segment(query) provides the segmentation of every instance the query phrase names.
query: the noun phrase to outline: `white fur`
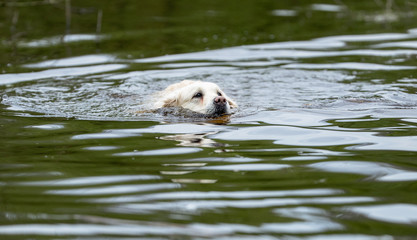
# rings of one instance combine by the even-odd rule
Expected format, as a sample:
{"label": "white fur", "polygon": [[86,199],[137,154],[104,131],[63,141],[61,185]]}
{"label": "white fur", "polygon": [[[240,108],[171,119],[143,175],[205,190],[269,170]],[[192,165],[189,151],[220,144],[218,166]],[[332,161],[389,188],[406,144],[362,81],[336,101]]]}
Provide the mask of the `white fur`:
{"label": "white fur", "polygon": [[[237,108],[237,104],[231,99],[220,89],[218,85],[210,82],[188,80],[184,80],[180,82],[169,86],[164,90],[156,94],[157,99],[154,105],[154,108],[173,107],[182,107],[199,113],[206,114],[216,114],[216,107],[214,101],[215,97],[221,96],[226,99],[225,108],[224,114],[229,114],[231,108]],[[196,93],[201,93],[202,97],[196,97]]]}

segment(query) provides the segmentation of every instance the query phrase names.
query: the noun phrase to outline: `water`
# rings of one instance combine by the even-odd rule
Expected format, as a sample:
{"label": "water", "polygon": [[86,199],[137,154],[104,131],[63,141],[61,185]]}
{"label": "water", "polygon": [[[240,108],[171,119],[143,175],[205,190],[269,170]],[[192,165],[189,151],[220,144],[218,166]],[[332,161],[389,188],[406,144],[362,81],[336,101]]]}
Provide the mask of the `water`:
{"label": "water", "polygon": [[[18,56],[9,59],[13,64],[0,75],[0,131],[3,136],[0,140],[1,157],[0,166],[0,239],[332,239],[416,239],[417,205],[416,185],[417,175],[417,105],[416,84],[417,26],[409,23],[403,31],[380,30],[376,33],[354,32],[323,35],[331,30],[329,26],[310,38],[294,35],[295,40],[271,39],[277,32],[270,30],[266,41],[245,43],[241,38],[237,44],[221,46],[224,42],[212,49],[198,49],[186,51],[167,50],[167,54],[151,54],[158,50],[152,47],[144,56],[133,52],[128,57],[103,45],[102,53],[73,48],[81,53],[55,58],[51,57],[55,47],[80,42],[81,47],[99,41],[119,42],[117,35],[74,34],[61,38],[48,36],[16,43],[21,52],[44,48],[46,59],[21,60]],[[209,119],[184,115],[175,109],[159,112],[149,112],[153,93],[184,79],[195,79],[215,82],[239,104],[239,109],[228,119]],[[269,13],[263,20],[273,17],[304,19],[306,11],[313,14],[312,21],[323,22],[322,16],[315,13],[341,14],[336,22],[352,17],[343,15],[349,6],[321,4],[316,3],[297,6],[263,6]],[[380,17],[385,16],[385,23],[400,21],[398,15],[384,15],[372,10],[366,16],[378,25]],[[214,5],[212,12],[203,4],[200,10],[220,18],[234,14]],[[176,16],[164,21],[159,15],[152,24],[185,20]],[[363,19],[359,11],[354,17]],[[302,29],[306,35],[310,25]],[[248,16],[238,21],[250,21]]]}

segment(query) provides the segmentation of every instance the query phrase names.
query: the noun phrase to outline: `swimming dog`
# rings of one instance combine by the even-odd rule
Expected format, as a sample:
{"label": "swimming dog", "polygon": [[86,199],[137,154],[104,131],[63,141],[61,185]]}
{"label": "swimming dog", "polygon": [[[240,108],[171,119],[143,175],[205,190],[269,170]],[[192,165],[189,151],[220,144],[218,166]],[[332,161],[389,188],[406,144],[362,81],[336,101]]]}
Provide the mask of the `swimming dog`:
{"label": "swimming dog", "polygon": [[239,106],[221,90],[219,86],[214,83],[201,81],[184,80],[180,82],[170,85],[164,90],[156,94],[157,99],[154,105],[155,109],[170,107],[181,107],[202,114],[210,116],[220,116],[230,114],[230,110]]}

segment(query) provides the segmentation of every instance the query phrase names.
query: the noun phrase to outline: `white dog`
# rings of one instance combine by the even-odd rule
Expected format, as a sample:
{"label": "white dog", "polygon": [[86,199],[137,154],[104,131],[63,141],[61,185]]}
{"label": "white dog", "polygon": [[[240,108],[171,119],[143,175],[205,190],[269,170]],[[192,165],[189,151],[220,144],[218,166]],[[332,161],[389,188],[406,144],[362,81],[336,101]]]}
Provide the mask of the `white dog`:
{"label": "white dog", "polygon": [[157,99],[154,105],[156,109],[167,107],[180,107],[191,110],[195,112],[212,116],[218,116],[228,114],[230,114],[230,109],[237,108],[237,104],[224,93],[216,84],[209,82],[186,80],[180,82],[169,86],[164,90],[156,94]]}

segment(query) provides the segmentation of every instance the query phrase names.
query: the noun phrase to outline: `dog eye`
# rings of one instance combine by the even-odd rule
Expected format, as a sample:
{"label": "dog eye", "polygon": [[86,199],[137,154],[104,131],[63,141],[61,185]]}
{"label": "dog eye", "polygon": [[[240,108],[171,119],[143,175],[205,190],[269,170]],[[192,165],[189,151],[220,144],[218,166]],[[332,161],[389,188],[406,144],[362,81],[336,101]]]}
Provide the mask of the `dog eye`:
{"label": "dog eye", "polygon": [[204,95],[200,92],[196,93],[193,97],[194,98],[200,98]]}
{"label": "dog eye", "polygon": [[219,96],[221,96],[223,95],[219,92],[217,92],[218,97]]}

